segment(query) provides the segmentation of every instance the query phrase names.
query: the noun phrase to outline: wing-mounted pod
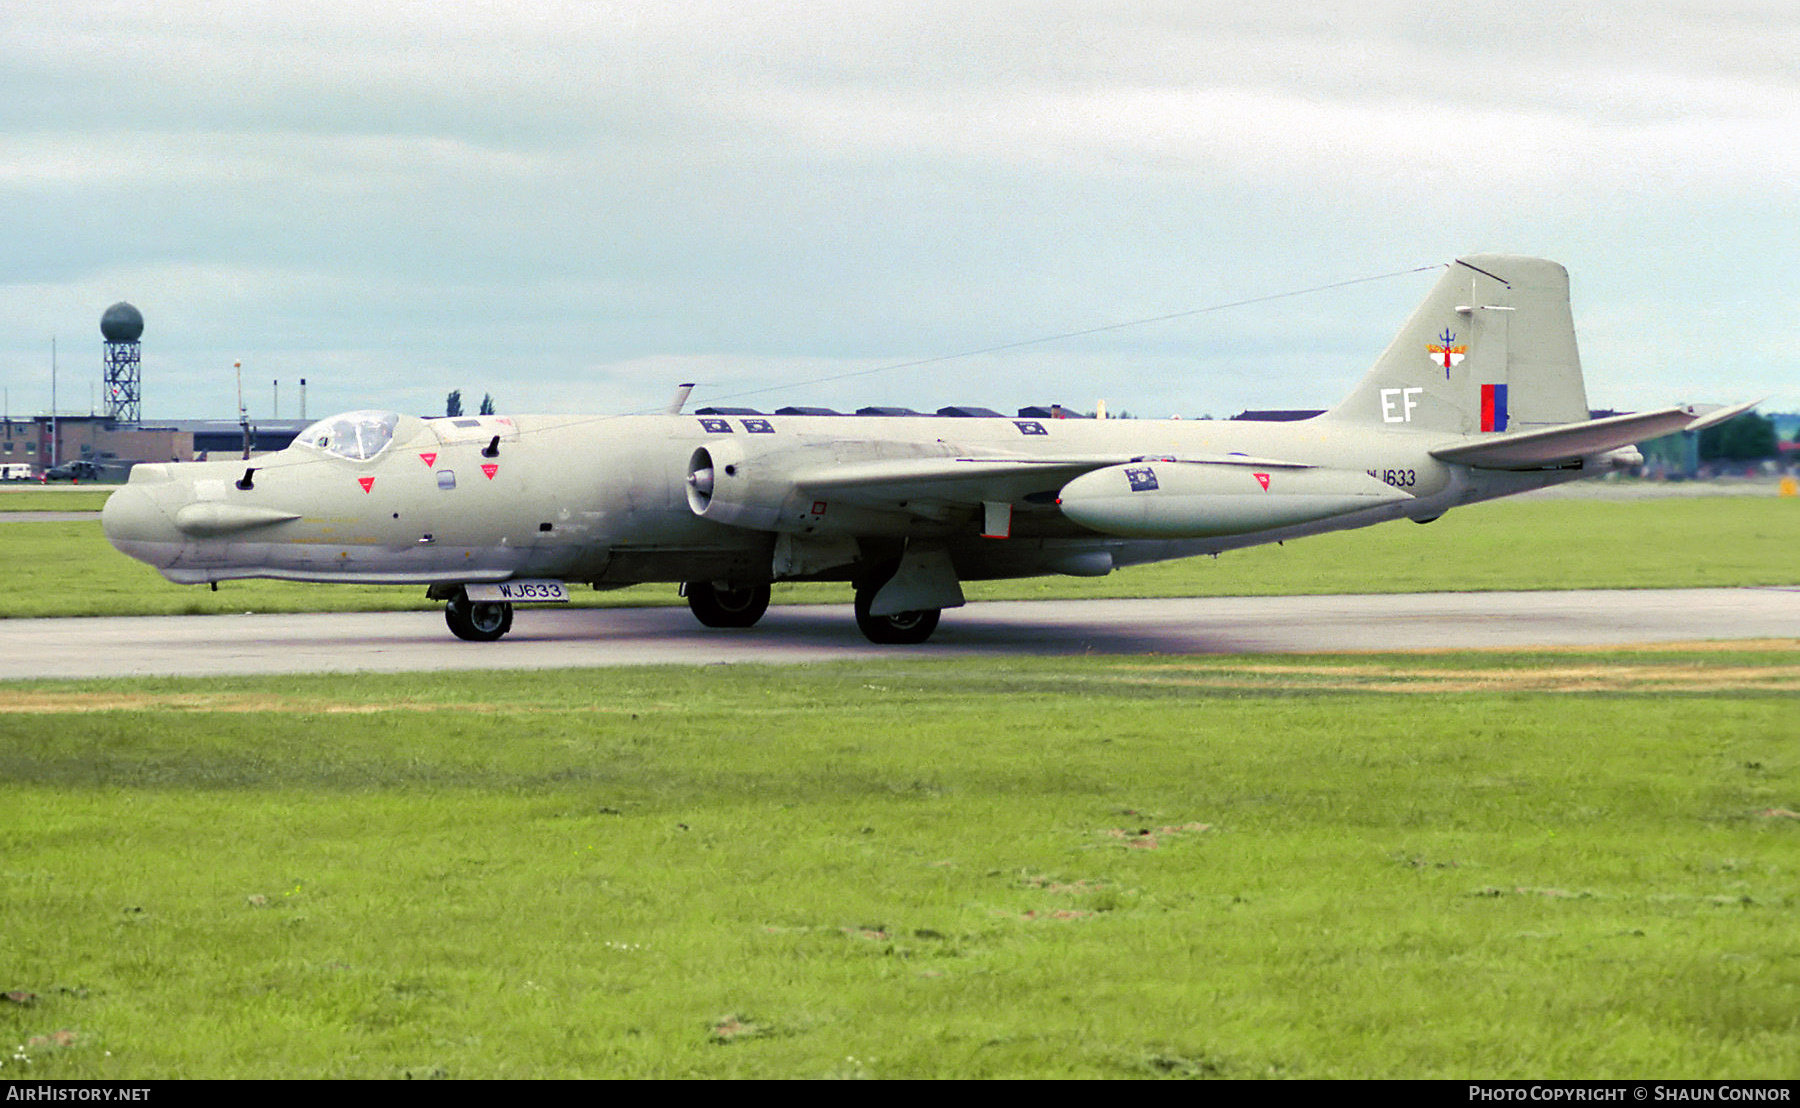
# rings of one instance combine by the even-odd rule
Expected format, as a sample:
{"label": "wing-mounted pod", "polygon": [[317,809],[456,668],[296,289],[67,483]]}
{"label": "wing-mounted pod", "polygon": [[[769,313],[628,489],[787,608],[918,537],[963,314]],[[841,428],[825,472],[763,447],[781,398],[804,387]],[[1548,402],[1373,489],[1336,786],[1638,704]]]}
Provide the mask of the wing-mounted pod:
{"label": "wing-mounted pod", "polygon": [[1325,519],[1410,498],[1408,494],[1361,472],[1339,469],[1273,465],[1266,466],[1168,461],[1146,462],[1101,468],[1070,481],[1059,493],[1062,512],[1077,523],[1101,533],[1130,538],[1200,538],[1244,534]]}

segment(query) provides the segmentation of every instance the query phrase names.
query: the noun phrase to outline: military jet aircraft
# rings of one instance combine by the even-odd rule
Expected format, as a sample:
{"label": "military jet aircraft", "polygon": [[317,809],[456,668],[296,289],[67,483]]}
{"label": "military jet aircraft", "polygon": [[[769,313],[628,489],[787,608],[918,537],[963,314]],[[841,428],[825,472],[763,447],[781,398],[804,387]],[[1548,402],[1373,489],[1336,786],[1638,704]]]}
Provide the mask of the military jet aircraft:
{"label": "military jet aircraft", "polygon": [[287,450],[247,461],[139,465],[103,509],[104,530],[116,548],[184,584],[248,578],[420,585],[444,604],[449,629],[464,640],[493,641],[509,631],[516,604],[565,601],[572,582],[602,588],[676,581],[703,625],[748,628],[765,613],[772,581],[851,581],[857,625],[876,644],[923,643],[944,610],[964,604],[961,581],[1055,574],[1096,577],[1126,567],[1402,519],[1428,523],[1453,507],[1607,472],[1642,460],[1632,444],[1682,429],[1698,429],[1749,409],[1687,406],[1591,420],[1577,350],[1564,267],[1527,256],[1474,255],[1452,263],[1361,383],[1336,408],[1299,422],[1065,419],[950,408],[933,415],[875,408],[855,417],[800,408],[763,413],[721,408],[683,415],[685,388],[665,414],[424,418],[373,410],[338,414],[308,427]]}

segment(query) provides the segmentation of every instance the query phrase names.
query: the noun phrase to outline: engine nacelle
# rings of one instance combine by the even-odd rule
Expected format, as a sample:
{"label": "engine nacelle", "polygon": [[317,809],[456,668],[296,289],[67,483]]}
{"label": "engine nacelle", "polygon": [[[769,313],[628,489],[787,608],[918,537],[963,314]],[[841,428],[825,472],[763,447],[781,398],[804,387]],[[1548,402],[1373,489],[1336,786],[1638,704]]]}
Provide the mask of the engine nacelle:
{"label": "engine nacelle", "polygon": [[722,524],[759,530],[777,530],[792,486],[786,479],[756,480],[753,475],[760,467],[746,466],[744,449],[729,438],[720,435],[720,440],[696,449],[690,458],[686,480],[686,495],[691,510],[699,517]]}
{"label": "engine nacelle", "polygon": [[1199,462],[1147,461],[1094,470],[1068,483],[1060,492],[1060,508],[1069,519],[1100,533],[1130,538],[1201,538],[1243,534],[1311,522],[1407,499],[1410,495],[1361,472],[1326,468],[1274,467]]}
{"label": "engine nacelle", "polygon": [[829,495],[815,495],[795,486],[793,474],[802,469],[841,461],[833,446],[818,446],[754,454],[738,443],[719,435],[719,439],[695,450],[688,463],[685,490],[690,510],[703,519],[735,527],[799,535],[908,535],[915,522],[906,512],[882,511]]}

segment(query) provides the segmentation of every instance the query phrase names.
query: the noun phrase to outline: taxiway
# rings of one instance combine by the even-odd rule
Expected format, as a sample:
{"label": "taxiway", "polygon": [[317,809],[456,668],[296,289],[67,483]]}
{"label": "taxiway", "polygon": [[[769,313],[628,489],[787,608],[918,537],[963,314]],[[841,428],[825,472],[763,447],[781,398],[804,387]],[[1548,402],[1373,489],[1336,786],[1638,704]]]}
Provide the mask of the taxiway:
{"label": "taxiway", "polygon": [[440,614],[431,612],[74,618],[0,621],[0,679],[165,675],[192,676],[326,672],[385,672],[670,664],[790,664],[855,659],[1014,655],[1289,653],[1593,646],[1703,640],[1792,639],[1800,636],[1800,588],[1455,593],[976,603],[947,613],[934,640],[918,647],[873,647],[857,631],[847,606],[777,606],[754,629],[716,630],[701,627],[685,608],[521,608],[510,636],[490,645],[451,638]]}

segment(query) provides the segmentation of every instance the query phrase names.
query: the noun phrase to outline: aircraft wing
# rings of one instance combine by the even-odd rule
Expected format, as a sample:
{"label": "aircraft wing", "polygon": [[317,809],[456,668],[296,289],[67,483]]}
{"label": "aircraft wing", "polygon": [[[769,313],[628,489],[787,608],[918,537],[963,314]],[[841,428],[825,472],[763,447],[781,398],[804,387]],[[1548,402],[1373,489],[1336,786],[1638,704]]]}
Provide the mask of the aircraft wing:
{"label": "aircraft wing", "polygon": [[1432,450],[1430,454],[1444,461],[1491,469],[1520,470],[1541,468],[1624,447],[1682,430],[1698,431],[1748,412],[1760,400],[1734,406],[1688,405],[1603,418],[1538,430],[1492,436]]}
{"label": "aircraft wing", "polygon": [[1310,465],[1242,455],[1184,454],[1178,457],[1119,453],[1036,457],[997,456],[952,458],[912,457],[817,465],[798,470],[789,478],[794,488],[812,494],[828,494],[870,504],[922,500],[973,505],[983,502],[1011,502],[1039,493],[1053,493],[1073,479],[1094,470],[1148,460],[1193,462],[1262,468],[1289,469],[1314,468]]}

